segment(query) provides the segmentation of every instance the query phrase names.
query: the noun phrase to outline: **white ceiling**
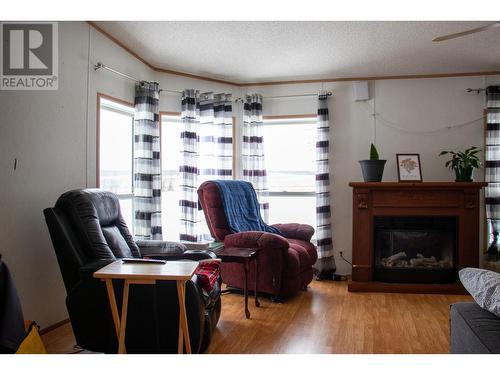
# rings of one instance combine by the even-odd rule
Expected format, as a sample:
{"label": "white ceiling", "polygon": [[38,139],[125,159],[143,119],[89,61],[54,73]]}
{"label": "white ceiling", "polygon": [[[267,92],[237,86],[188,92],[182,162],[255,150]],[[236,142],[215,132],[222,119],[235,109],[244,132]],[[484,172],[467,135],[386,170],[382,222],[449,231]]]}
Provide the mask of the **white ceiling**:
{"label": "white ceiling", "polygon": [[500,32],[499,28],[440,43],[430,42],[434,37],[485,25],[490,22],[311,22],[307,21],[295,22],[129,22],[95,22],[98,26],[156,67],[241,83],[266,81],[398,75],[456,73],[500,70]]}

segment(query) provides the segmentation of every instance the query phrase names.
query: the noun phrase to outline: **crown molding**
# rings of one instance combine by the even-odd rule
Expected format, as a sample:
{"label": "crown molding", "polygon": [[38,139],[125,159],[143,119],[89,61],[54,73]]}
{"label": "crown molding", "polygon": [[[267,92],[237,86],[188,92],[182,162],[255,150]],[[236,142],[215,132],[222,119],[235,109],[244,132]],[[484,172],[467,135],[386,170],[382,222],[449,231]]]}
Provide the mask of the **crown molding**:
{"label": "crown molding", "polygon": [[188,73],[182,72],[166,69],[155,67],[153,69],[158,72],[175,75],[207,81],[212,82],[230,85],[237,86],[241,86],[241,84],[229,81],[212,78],[203,76],[196,75]]}
{"label": "crown molding", "polygon": [[391,80],[414,79],[439,78],[461,77],[472,76],[481,76],[500,75],[500,70],[496,71],[464,72],[429,74],[415,74],[387,76],[370,76],[348,77],[329,78],[317,79],[286,80],[255,82],[247,82],[243,83],[235,82],[182,72],[156,67],[143,58],[124,44],[98,26],[94,21],[86,21],[90,26],[126,51],[151,69],[157,72],[185,77],[239,87],[259,86],[282,85],[317,83],[360,81]]}
{"label": "crown molding", "polygon": [[263,82],[243,83],[237,84],[242,87],[251,86],[287,85],[292,84],[322,83],[333,82],[360,81],[390,80],[414,79],[437,78],[462,77],[469,76],[479,76],[500,75],[500,71],[485,71],[481,72],[442,73],[430,74],[399,75],[389,76],[369,76],[349,77],[333,78],[315,79],[272,81]]}

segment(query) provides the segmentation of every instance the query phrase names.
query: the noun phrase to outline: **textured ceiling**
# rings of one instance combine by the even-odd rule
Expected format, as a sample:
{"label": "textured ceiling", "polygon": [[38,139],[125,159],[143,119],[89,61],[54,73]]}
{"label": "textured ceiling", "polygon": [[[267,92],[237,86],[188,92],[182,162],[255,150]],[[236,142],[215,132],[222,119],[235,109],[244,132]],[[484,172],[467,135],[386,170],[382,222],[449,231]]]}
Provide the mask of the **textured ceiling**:
{"label": "textured ceiling", "polygon": [[490,22],[312,22],[306,21],[294,22],[131,22],[96,22],[97,25],[155,67],[241,83],[265,81],[399,75],[455,73],[500,70],[500,29],[495,29],[440,43],[430,42],[434,37],[485,25]]}

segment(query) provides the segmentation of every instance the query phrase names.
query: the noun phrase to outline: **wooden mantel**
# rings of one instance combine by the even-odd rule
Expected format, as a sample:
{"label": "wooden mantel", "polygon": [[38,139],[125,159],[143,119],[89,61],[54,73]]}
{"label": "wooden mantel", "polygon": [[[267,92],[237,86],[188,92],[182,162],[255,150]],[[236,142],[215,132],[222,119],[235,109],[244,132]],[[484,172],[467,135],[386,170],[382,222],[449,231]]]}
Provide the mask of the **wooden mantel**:
{"label": "wooden mantel", "polygon": [[479,262],[479,213],[480,203],[479,196],[480,190],[488,184],[481,182],[460,183],[456,182],[433,182],[411,183],[386,182],[374,183],[352,182],[348,185],[353,188],[353,232],[352,255],[353,264],[352,277],[348,287],[349,291],[438,293],[461,293],[465,290],[458,282],[453,284],[428,284],[384,283],[374,280],[373,271],[374,256],[373,252],[374,232],[374,217],[379,216],[455,216],[458,220],[458,233],[457,268],[470,267],[477,267]]}
{"label": "wooden mantel", "polygon": [[381,189],[385,190],[390,189],[429,189],[459,190],[468,189],[479,190],[487,185],[487,182],[350,182],[349,186],[356,188],[375,189]]}

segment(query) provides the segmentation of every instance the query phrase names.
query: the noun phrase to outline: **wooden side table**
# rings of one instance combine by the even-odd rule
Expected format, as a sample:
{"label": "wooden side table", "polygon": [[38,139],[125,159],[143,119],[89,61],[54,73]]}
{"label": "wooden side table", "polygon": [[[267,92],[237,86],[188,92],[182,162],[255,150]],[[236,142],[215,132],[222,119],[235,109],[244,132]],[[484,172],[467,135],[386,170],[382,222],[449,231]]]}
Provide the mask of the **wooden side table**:
{"label": "wooden side table", "polygon": [[[118,354],[126,354],[125,339],[129,290],[130,285],[135,284],[154,284],[159,280],[169,280],[176,281],[177,287],[179,306],[179,322],[178,353],[182,355],[184,342],[185,340],[186,353],[190,354],[191,350],[186,311],[185,300],[185,284],[187,280],[190,280],[198,266],[198,262],[174,261],[168,261],[164,264],[123,263],[120,259],[95,272],[93,276],[105,281],[112,314],[118,340]],[[121,314],[121,319],[119,315],[112,280],[119,279],[124,280],[123,296]]]}
{"label": "wooden side table", "polygon": [[244,271],[244,293],[245,315],[247,319],[250,318],[250,312],[248,308],[248,275],[249,263],[253,261],[255,269],[255,285],[254,289],[255,303],[255,307],[260,307],[260,303],[258,299],[258,249],[252,248],[225,247],[216,253],[217,257],[221,259],[222,262],[231,263],[229,262],[242,264]]}

